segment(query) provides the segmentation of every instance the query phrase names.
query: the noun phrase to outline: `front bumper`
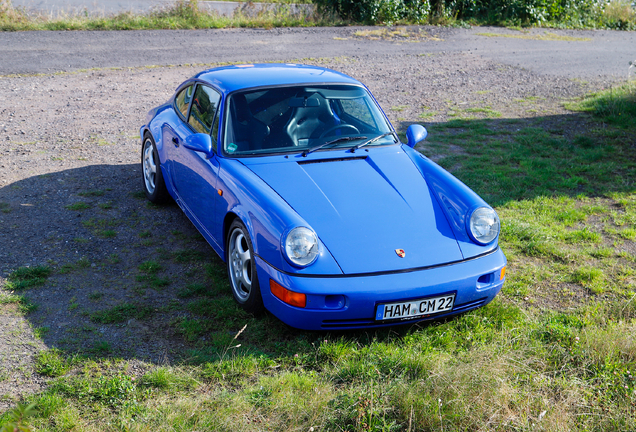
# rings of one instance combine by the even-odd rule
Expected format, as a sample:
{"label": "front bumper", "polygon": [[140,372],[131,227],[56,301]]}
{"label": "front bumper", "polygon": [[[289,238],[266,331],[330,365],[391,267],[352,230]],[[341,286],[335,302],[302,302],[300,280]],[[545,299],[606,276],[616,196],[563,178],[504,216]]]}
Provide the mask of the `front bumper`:
{"label": "front bumper", "polygon": [[[265,307],[284,323],[296,328],[308,330],[328,330],[381,327],[433,319],[455,315],[487,304],[498,294],[505,280],[500,278],[502,268],[506,265],[506,259],[502,251],[498,249],[487,255],[455,264],[422,270],[378,275],[350,276],[322,276],[300,277],[282,273],[258,257],[256,261],[259,283]],[[452,293],[456,294],[453,311],[405,320],[375,321],[376,305],[438,296]],[[290,306],[273,295],[270,290],[270,278],[291,291],[307,294],[307,304],[305,308]]]}

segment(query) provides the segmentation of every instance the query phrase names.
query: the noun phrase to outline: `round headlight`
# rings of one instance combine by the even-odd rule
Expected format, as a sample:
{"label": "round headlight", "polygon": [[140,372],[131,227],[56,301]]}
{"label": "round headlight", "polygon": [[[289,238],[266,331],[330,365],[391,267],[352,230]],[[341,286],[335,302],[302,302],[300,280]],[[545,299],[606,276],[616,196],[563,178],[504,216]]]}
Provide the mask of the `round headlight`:
{"label": "round headlight", "polygon": [[498,236],[500,229],[500,222],[497,214],[493,209],[486,207],[479,207],[471,215],[469,223],[469,229],[471,237],[478,243],[484,245],[490,243]]}
{"label": "round headlight", "polygon": [[298,227],[291,230],[286,237],[284,244],[285,252],[290,262],[298,266],[307,266],[313,263],[319,254],[319,248],[316,234],[310,229],[303,227]]}

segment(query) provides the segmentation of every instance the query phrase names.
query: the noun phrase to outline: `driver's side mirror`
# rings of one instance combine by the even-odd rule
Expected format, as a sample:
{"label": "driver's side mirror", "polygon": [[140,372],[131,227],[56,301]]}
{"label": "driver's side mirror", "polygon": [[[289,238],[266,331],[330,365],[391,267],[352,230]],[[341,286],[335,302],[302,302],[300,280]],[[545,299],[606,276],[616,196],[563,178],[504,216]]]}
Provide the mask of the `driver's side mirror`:
{"label": "driver's side mirror", "polygon": [[418,143],[422,141],[427,137],[428,133],[425,127],[418,124],[414,124],[409,126],[406,132],[407,145],[412,148]]}
{"label": "driver's side mirror", "polygon": [[212,143],[210,135],[202,133],[196,133],[188,137],[183,145],[186,148],[192,150],[196,152],[204,153],[208,159],[214,156],[214,152],[212,148]]}

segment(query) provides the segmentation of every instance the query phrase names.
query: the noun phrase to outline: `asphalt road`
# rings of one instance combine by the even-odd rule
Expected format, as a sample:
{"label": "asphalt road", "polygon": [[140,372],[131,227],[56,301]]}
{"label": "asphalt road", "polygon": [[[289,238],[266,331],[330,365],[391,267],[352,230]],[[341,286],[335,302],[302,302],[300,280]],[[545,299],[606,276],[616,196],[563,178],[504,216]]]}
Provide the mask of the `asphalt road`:
{"label": "asphalt road", "polygon": [[[0,75],[41,73],[92,68],[226,62],[301,61],[306,58],[349,56],[354,57],[386,57],[388,61],[400,62],[399,55],[422,55],[444,52],[470,52],[501,63],[524,68],[542,74],[583,79],[597,77],[627,78],[630,61],[636,60],[636,33],[615,31],[580,31],[532,29],[528,33],[502,28],[487,28],[455,29],[432,27],[421,28],[430,36],[413,43],[390,40],[372,40],[354,35],[357,27],[338,27],[334,28],[302,28],[263,30],[253,29],[133,31],[0,32]],[[548,34],[557,35],[558,40],[539,40]],[[487,35],[483,33],[495,33],[509,37]]]}

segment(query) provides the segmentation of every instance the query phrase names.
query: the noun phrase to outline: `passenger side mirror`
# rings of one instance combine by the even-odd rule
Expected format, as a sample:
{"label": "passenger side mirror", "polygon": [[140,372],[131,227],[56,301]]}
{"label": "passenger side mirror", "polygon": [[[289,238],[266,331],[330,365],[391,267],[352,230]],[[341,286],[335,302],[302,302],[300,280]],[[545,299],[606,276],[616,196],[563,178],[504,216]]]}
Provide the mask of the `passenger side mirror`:
{"label": "passenger side mirror", "polygon": [[183,145],[186,148],[192,150],[196,152],[204,153],[207,158],[211,158],[214,154],[212,147],[212,143],[211,138],[208,134],[200,133],[196,133],[188,137]]}
{"label": "passenger side mirror", "polygon": [[422,141],[426,138],[428,133],[425,127],[417,124],[412,124],[414,125],[409,126],[406,132],[407,141],[407,145],[412,148],[418,143]]}

